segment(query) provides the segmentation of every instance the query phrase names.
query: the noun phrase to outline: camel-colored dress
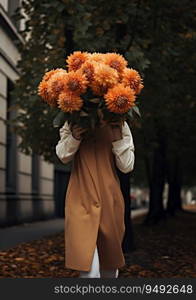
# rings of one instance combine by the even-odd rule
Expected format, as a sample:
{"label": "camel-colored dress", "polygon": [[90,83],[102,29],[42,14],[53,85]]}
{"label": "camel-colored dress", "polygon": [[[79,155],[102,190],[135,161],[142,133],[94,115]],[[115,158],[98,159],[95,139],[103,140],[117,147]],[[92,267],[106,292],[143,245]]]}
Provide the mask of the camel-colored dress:
{"label": "camel-colored dress", "polygon": [[115,168],[115,164],[124,173],[130,172],[134,166],[134,145],[132,135],[126,120],[122,128],[122,139],[112,142],[111,129],[107,126],[95,129],[94,139],[82,140],[78,140],[73,137],[67,121],[60,130],[60,139],[56,147],[56,154],[64,164],[73,159],[72,169],[65,200],[65,267],[71,269],[82,271],[90,271],[94,252],[96,245],[98,249],[100,268],[108,270],[119,268],[125,265],[125,262],[121,246],[125,230],[124,219],[124,199],[120,187],[120,183]]}

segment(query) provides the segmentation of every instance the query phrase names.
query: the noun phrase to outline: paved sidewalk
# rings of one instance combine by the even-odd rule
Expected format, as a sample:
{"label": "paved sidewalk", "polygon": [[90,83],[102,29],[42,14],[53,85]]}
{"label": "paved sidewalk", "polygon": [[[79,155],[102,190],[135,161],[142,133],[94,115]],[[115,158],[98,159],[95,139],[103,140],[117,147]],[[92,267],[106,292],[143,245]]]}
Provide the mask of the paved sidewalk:
{"label": "paved sidewalk", "polygon": [[43,237],[57,233],[64,230],[64,218],[55,218],[57,219],[53,219],[35,222],[29,223],[24,223],[19,225],[7,227],[7,228],[0,229],[0,250],[4,250],[13,247],[18,244],[24,242],[28,242],[34,240],[39,239]]}
{"label": "paved sidewalk", "polygon": [[[59,232],[64,231],[64,218],[55,218],[57,219],[53,219],[42,221],[30,223],[26,223],[1,229],[0,230],[0,250],[5,250],[9,248],[13,247],[20,243],[24,242],[28,242],[42,238]],[[147,211],[146,207],[145,209],[141,208],[143,209],[132,210],[131,213],[132,219],[142,214],[147,212]]]}

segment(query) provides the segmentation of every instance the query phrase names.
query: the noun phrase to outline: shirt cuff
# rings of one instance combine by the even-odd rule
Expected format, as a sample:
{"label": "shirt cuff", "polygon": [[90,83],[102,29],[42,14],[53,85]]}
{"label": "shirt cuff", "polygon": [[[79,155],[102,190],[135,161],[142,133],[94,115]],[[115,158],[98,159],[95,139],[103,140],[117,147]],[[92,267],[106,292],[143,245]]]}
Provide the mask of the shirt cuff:
{"label": "shirt cuff", "polygon": [[69,139],[69,141],[72,145],[77,147],[77,145],[78,147],[81,142],[81,140],[79,140],[73,137],[72,133],[71,132]]}

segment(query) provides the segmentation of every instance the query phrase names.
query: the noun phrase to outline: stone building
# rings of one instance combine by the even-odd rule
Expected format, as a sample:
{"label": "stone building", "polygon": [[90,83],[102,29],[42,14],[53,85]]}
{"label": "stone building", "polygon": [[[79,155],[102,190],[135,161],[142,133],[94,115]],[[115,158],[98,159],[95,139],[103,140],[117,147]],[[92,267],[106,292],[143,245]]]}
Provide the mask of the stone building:
{"label": "stone building", "polygon": [[63,211],[65,188],[64,182],[67,182],[67,177],[70,174],[65,172],[64,166],[58,166],[54,167],[54,165],[46,162],[42,157],[36,155],[28,156],[18,151],[17,146],[19,142],[19,137],[12,133],[4,121],[13,117],[16,111],[9,111],[9,107],[12,102],[10,92],[14,87],[14,83],[19,75],[16,64],[20,56],[15,41],[23,42],[22,38],[18,32],[18,29],[25,25],[22,22],[15,24],[12,17],[15,10],[20,4],[20,0],[0,0],[0,226],[6,226],[31,221],[55,217],[56,216],[63,216]]}

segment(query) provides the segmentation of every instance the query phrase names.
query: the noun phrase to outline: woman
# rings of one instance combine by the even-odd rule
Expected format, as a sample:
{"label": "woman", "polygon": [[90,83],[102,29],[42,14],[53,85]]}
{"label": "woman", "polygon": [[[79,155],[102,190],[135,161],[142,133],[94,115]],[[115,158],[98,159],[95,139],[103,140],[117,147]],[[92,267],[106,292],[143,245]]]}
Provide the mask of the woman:
{"label": "woman", "polygon": [[93,137],[85,139],[83,137],[85,130],[76,126],[71,127],[66,120],[60,131],[60,139],[56,147],[56,154],[64,164],[73,159],[72,170],[66,194],[65,207],[65,267],[80,271],[80,277],[118,277],[118,268],[124,266],[125,262],[121,246],[125,230],[124,219],[124,201],[120,186],[120,182],[116,172],[115,165],[123,172],[127,173],[133,170],[135,157],[134,156],[134,145],[132,135],[127,122],[115,124],[109,124],[101,119],[101,126],[95,128]]}

